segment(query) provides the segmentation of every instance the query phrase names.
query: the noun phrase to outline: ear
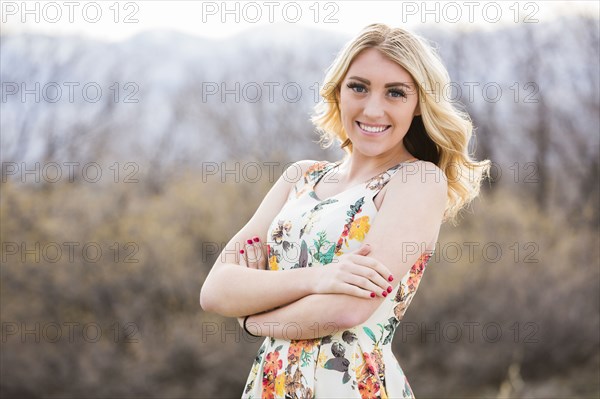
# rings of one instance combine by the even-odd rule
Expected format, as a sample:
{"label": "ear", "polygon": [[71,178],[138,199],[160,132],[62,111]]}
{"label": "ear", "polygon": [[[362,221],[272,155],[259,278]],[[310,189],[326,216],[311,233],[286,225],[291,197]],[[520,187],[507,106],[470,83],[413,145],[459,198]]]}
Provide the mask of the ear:
{"label": "ear", "polygon": [[420,106],[421,102],[421,96],[419,95],[417,95],[417,103],[415,109],[413,113],[413,117],[416,116],[420,116],[421,114],[421,110]]}
{"label": "ear", "polygon": [[413,117],[416,116],[420,116],[421,114],[420,108],[420,104],[418,102],[417,105],[413,113]]}

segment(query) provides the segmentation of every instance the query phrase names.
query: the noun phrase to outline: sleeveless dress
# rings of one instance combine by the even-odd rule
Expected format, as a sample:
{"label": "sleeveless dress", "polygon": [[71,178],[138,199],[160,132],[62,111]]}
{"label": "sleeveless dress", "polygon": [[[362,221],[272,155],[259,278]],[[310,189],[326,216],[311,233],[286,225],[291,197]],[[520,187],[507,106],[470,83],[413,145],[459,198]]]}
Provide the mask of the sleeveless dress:
{"label": "sleeveless dress", "polygon": [[[365,323],[335,334],[311,340],[289,340],[266,337],[259,349],[242,393],[242,398],[346,398],[414,398],[413,392],[391,349],[392,338],[418,287],[426,265],[434,250],[425,250],[395,288]],[[290,192],[287,201],[269,227],[268,269],[276,271],[304,267],[325,267],[338,256],[358,249],[365,238],[378,212],[373,199],[397,171],[409,162],[400,163],[364,183],[356,185],[325,200],[318,198],[313,188],[318,183],[327,184],[327,173],[339,164],[322,161],[311,166]]]}

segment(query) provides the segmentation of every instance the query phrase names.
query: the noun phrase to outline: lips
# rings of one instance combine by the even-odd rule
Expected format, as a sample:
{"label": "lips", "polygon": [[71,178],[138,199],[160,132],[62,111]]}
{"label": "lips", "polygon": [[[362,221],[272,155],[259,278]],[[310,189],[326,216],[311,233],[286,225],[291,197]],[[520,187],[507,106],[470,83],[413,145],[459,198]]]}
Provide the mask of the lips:
{"label": "lips", "polygon": [[357,121],[356,122],[356,123],[360,130],[364,133],[368,135],[378,135],[382,134],[388,130],[392,126],[390,125],[381,125],[365,124],[361,122]]}

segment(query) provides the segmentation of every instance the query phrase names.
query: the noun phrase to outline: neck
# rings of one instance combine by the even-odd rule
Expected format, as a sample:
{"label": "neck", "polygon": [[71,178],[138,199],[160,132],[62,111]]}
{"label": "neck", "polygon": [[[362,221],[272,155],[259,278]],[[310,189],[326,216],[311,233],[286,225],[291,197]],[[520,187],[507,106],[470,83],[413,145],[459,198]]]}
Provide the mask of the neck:
{"label": "neck", "polygon": [[348,184],[365,181],[402,162],[414,160],[416,158],[405,149],[400,152],[396,152],[392,154],[384,154],[374,157],[366,156],[355,151],[346,156],[338,168],[339,180]]}

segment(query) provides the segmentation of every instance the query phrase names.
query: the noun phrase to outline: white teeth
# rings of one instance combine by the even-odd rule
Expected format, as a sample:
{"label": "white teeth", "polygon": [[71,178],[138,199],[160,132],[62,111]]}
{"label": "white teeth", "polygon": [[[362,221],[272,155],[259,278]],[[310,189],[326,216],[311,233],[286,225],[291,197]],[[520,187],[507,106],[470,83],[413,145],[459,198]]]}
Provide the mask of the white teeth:
{"label": "white teeth", "polygon": [[389,126],[374,127],[365,125],[359,122],[358,123],[360,127],[360,128],[368,132],[374,133],[378,133],[382,132],[388,128]]}

